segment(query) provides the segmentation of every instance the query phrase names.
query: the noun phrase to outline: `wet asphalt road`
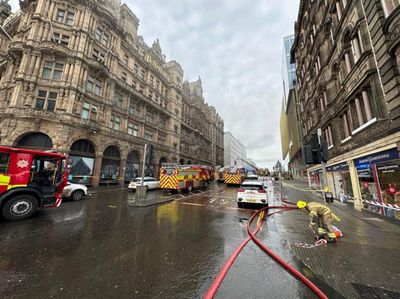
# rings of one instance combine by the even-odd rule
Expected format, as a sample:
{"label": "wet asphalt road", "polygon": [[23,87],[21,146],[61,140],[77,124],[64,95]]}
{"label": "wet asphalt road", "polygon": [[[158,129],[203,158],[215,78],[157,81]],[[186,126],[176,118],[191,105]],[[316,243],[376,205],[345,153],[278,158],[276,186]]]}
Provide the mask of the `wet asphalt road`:
{"label": "wet asphalt road", "polygon": [[[163,195],[158,191],[150,191],[151,197],[163,196],[176,201],[148,207],[136,207],[134,193],[123,191],[105,192],[90,196],[79,202],[64,202],[60,208],[43,210],[30,219],[17,222],[0,222],[0,298],[201,298],[205,293],[229,256],[247,235],[246,224],[253,211],[236,208],[236,188],[216,185],[209,190],[180,195]],[[313,293],[281,268],[251,242],[240,255],[217,293],[217,298],[315,298]],[[259,239],[269,246],[285,259],[307,274],[307,270],[294,259],[285,240],[281,238],[277,228],[282,220],[281,214],[268,219],[266,226],[258,235]],[[270,205],[279,203],[272,190],[270,194]],[[324,284],[314,278],[315,282],[324,288]]]}

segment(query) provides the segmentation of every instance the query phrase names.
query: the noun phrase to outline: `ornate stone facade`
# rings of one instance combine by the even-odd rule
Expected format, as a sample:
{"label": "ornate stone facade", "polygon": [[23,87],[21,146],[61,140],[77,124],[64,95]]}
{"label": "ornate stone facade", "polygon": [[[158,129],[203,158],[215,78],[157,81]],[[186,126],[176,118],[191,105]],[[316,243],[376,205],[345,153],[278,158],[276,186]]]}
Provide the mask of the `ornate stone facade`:
{"label": "ornate stone facade", "polygon": [[397,169],[400,164],[400,105],[399,48],[400,44],[398,24],[400,17],[400,1],[332,0],[321,1],[301,0],[298,17],[295,27],[295,40],[292,50],[292,59],[297,65],[298,84],[296,91],[300,106],[302,130],[307,142],[320,128],[327,142],[329,151],[329,159],[327,163],[327,176],[323,175],[320,164],[308,167],[309,182],[311,186],[318,189],[329,187],[337,198],[344,201],[348,198],[354,199],[354,206],[358,209],[364,208],[392,217],[398,217],[393,210],[379,208],[377,202],[397,205],[399,198],[387,196],[389,186],[398,186],[396,174],[392,177],[382,169],[390,168]]}
{"label": "ornate stone facade", "polygon": [[373,140],[380,138],[393,132],[390,111],[391,107],[387,103],[389,93],[382,87],[383,78],[377,67],[369,32],[370,25],[366,21],[362,1],[306,1],[302,0],[300,6],[299,16],[295,26],[295,41],[292,51],[292,59],[296,62],[298,79],[297,94],[300,105],[302,128],[306,140],[320,127],[329,146],[330,157],[335,157],[367,144]]}
{"label": "ornate stone facade", "polygon": [[[176,61],[166,62],[158,40],[150,47],[144,43],[143,38],[137,35],[139,21],[126,4],[121,5],[119,0],[108,1],[92,0],[55,1],[49,0],[20,0],[21,11],[9,16],[11,8],[4,2],[0,2],[0,16],[4,29],[0,33],[0,144],[17,146],[22,145],[50,148],[71,153],[77,168],[91,170],[80,174],[85,182],[89,180],[94,186],[103,181],[128,180],[140,173],[144,144],[148,143],[154,146],[147,172],[156,176],[160,163],[179,161],[215,165],[222,164],[222,158],[218,161],[218,155],[223,149],[223,121],[213,108],[201,101],[194,106],[204,113],[201,119],[195,118],[202,130],[192,125],[184,125],[182,110],[185,104],[192,101],[191,95],[184,97],[183,70]],[[181,151],[182,126],[192,138],[189,142],[185,139],[184,143],[199,144],[199,148]],[[202,94],[196,93],[197,97],[202,99]]]}

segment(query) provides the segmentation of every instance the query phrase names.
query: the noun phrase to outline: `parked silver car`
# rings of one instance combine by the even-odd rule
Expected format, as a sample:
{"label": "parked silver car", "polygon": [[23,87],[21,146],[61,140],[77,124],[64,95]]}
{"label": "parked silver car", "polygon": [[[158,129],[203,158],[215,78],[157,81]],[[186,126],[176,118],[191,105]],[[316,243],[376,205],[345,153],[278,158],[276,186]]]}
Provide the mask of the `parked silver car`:
{"label": "parked silver car", "polygon": [[63,191],[62,196],[62,197],[66,198],[70,198],[75,201],[82,200],[87,194],[87,187],[84,185],[80,184],[76,184],[68,182],[67,187],[66,185]]}
{"label": "parked silver car", "polygon": [[[144,187],[149,190],[152,189],[156,189],[160,188],[160,181],[159,181],[152,177],[144,177],[143,184]],[[133,189],[135,190],[137,186],[141,186],[142,181],[141,183],[142,178],[140,177],[133,179],[128,186],[129,189]]]}

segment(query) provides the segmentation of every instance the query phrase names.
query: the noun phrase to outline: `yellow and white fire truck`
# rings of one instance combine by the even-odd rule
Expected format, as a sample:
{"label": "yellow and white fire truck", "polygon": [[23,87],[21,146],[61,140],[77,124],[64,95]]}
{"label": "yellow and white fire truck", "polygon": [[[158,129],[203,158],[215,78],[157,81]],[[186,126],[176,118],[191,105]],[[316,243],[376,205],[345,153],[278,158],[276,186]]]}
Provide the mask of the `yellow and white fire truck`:
{"label": "yellow and white fire truck", "polygon": [[179,191],[184,190],[191,191],[197,188],[203,188],[209,185],[213,178],[213,172],[212,168],[208,166],[194,165],[183,165],[171,164],[163,163],[160,172],[160,188],[162,189],[175,190]]}
{"label": "yellow and white fire truck", "polygon": [[231,167],[232,168],[227,168],[224,172],[224,183],[228,185],[239,185],[245,180],[246,176],[246,172],[245,168]]}

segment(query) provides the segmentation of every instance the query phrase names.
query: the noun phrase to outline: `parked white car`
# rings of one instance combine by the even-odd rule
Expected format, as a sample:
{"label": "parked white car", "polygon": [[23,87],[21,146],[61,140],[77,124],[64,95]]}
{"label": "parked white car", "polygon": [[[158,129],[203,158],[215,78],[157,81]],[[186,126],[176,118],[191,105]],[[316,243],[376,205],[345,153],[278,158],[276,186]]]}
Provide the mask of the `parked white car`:
{"label": "parked white car", "polygon": [[[156,189],[160,188],[160,181],[159,181],[152,177],[144,177],[143,184],[143,186],[147,188],[148,190],[152,189]],[[142,180],[142,179],[143,178],[139,177],[134,179],[129,183],[128,187],[129,189],[133,189],[135,190],[137,186],[141,186]]]}
{"label": "parked white car", "polygon": [[63,190],[62,197],[66,198],[70,198],[75,201],[82,200],[87,194],[87,187],[84,185],[80,184],[76,184],[68,182],[68,183]]}
{"label": "parked white car", "polygon": [[237,201],[238,207],[242,207],[246,204],[251,204],[268,205],[268,194],[266,191],[263,183],[259,181],[247,181],[247,180],[243,182],[238,190],[237,197]]}

